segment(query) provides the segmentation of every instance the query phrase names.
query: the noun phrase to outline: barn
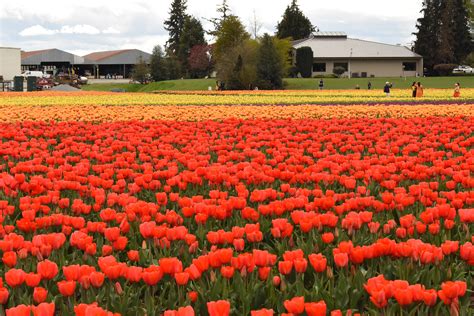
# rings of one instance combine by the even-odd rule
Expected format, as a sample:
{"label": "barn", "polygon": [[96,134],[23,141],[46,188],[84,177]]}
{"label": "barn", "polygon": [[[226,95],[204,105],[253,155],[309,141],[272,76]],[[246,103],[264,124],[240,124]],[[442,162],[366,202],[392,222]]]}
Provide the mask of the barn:
{"label": "barn", "polygon": [[21,51],[21,67],[23,72],[28,70],[41,71],[54,75],[61,72],[66,73],[77,66],[84,64],[84,58],[65,51],[53,48],[53,49],[38,50],[32,51]]}
{"label": "barn", "polygon": [[85,61],[83,65],[78,68],[82,69],[84,72],[88,72],[96,78],[129,78],[134,66],[141,60],[148,64],[149,64],[151,56],[150,54],[137,49],[126,49],[124,50],[105,51],[95,52],[84,56]]}
{"label": "barn", "polygon": [[313,76],[319,76],[328,75],[333,73],[334,68],[338,67],[345,68],[345,77],[391,77],[414,76],[423,75],[423,57],[415,53],[405,46],[388,44],[365,40],[350,38],[344,33],[338,32],[319,32],[306,39],[293,42],[293,46],[294,50],[304,47],[310,47],[313,53],[313,57],[312,72]]}

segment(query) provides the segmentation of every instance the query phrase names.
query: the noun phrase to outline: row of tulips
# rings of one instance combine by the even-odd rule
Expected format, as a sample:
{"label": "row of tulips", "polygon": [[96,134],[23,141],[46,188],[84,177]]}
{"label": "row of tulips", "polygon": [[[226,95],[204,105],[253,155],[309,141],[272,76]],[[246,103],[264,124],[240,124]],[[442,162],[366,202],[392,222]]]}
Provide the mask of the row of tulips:
{"label": "row of tulips", "polygon": [[[380,90],[363,90],[357,91],[351,90],[299,91],[293,92],[289,91],[253,92],[246,91],[240,92],[214,93],[209,96],[209,93],[183,92],[178,93],[174,92],[149,94],[143,93],[103,93],[89,92],[68,94],[51,92],[38,93],[34,95],[26,94],[4,93],[0,94],[0,105],[8,105],[12,106],[19,105],[75,105],[79,106],[92,104],[99,105],[217,105],[225,104],[230,105],[255,105],[310,104],[343,104],[401,102],[414,103],[410,90],[402,90],[394,89],[389,100]],[[464,102],[470,102],[474,96],[474,89],[464,89],[460,98],[452,99],[452,89],[427,89],[421,102],[444,102],[448,100],[459,103]]]}
{"label": "row of tulips", "polygon": [[40,100],[34,100],[25,105],[23,100],[12,105],[2,105],[0,97],[0,122],[6,123],[32,121],[57,122],[69,122],[73,121],[90,122],[117,122],[163,120],[182,121],[218,121],[231,119],[248,120],[259,119],[263,120],[286,119],[298,120],[319,119],[329,120],[338,119],[370,118],[374,119],[381,118],[423,118],[435,116],[446,117],[472,116],[474,105],[471,101],[465,100],[451,104],[443,100],[439,105],[429,101],[421,104],[411,104],[405,101],[400,104],[389,104],[383,103],[369,105],[365,104],[353,105],[295,105],[291,106],[269,105],[200,105],[196,106],[188,105],[175,105],[157,106],[153,104],[149,105],[136,105],[132,106],[124,105],[105,106],[95,104],[94,98],[90,98],[87,104],[80,105],[66,104],[42,106]]}

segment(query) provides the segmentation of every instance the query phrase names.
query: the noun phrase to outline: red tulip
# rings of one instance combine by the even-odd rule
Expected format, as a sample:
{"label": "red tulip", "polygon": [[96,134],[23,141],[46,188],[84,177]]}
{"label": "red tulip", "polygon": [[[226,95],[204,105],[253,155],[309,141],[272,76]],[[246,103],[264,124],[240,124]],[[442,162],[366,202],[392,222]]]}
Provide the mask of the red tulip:
{"label": "red tulip", "polygon": [[177,284],[182,286],[187,284],[189,279],[189,274],[186,272],[179,272],[181,273],[176,273],[174,276],[175,280]]}
{"label": "red tulip", "polygon": [[293,262],[291,261],[280,261],[278,264],[278,268],[280,273],[284,275],[286,275],[290,274],[293,268]]}
{"label": "red tulip", "polygon": [[229,316],[230,314],[230,303],[224,300],[221,300],[217,301],[207,302],[207,308],[209,315],[210,316]]}
{"label": "red tulip", "polygon": [[51,303],[42,303],[37,306],[32,306],[33,316],[54,316],[55,314],[55,303],[53,302]]}
{"label": "red tulip", "polygon": [[8,300],[9,296],[9,292],[8,289],[1,287],[0,288],[0,305],[5,305]]}
{"label": "red tulip", "polygon": [[326,270],[327,266],[327,259],[321,254],[312,254],[308,256],[310,263],[316,272],[320,273]]}
{"label": "red tulip", "polygon": [[319,301],[321,302],[311,303],[305,303],[305,310],[307,315],[310,316],[325,316],[326,314],[326,309],[327,311],[326,303],[323,301]]}
{"label": "red tulip", "polygon": [[46,300],[48,293],[48,292],[45,288],[39,287],[35,287],[33,293],[33,298],[35,302],[36,303],[38,304],[43,302]]}
{"label": "red tulip", "polygon": [[76,286],[76,281],[61,281],[56,284],[61,295],[66,297],[74,295],[75,290]]}
{"label": "red tulip", "polygon": [[260,309],[262,310],[257,310],[251,311],[251,316],[273,316],[274,314],[274,313],[273,309]]}
{"label": "red tulip", "polygon": [[191,291],[188,293],[188,297],[191,302],[196,302],[198,298],[198,293],[195,291]]}
{"label": "red tulip", "polygon": [[347,266],[348,262],[348,257],[347,253],[337,253],[335,254],[334,255],[334,261],[337,267],[343,267]]}
{"label": "red tulip", "polygon": [[10,308],[6,310],[6,316],[30,316],[31,314],[31,307],[23,304]]}
{"label": "red tulip", "polygon": [[53,262],[48,260],[45,260],[37,263],[37,273],[43,278],[41,279],[49,280],[53,279],[57,274],[58,272],[58,268],[57,264]]}
{"label": "red tulip", "polygon": [[17,261],[17,257],[16,253],[12,251],[7,251],[9,252],[4,252],[2,258],[3,263],[10,268],[14,267],[16,265]]}
{"label": "red tulip", "polygon": [[284,301],[284,306],[286,310],[290,313],[298,315],[299,314],[303,313],[305,310],[305,306],[304,297],[300,296],[302,297],[294,297],[293,299]]}
{"label": "red tulip", "polygon": [[89,277],[91,285],[96,288],[100,288],[103,284],[105,279],[105,275],[103,273],[99,272],[92,272]]}
{"label": "red tulip", "polygon": [[25,283],[30,287],[34,287],[38,286],[41,281],[41,275],[40,275],[36,273],[27,273],[25,277]]}
{"label": "red tulip", "polygon": [[5,280],[8,285],[12,287],[16,287],[22,284],[25,280],[26,274],[23,270],[19,269],[9,269],[5,274]]}
{"label": "red tulip", "polygon": [[223,277],[227,279],[229,279],[233,277],[235,268],[231,266],[223,266],[220,271]]}

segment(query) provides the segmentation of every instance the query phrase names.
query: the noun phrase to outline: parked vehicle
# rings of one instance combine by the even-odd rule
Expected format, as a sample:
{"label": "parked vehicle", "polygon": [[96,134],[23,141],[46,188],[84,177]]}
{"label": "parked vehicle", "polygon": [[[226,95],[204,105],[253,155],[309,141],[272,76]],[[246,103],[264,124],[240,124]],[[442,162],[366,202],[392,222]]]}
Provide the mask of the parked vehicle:
{"label": "parked vehicle", "polygon": [[471,66],[466,66],[460,65],[460,66],[456,68],[453,70],[453,74],[474,74],[474,68],[470,67]]}
{"label": "parked vehicle", "polygon": [[88,82],[88,78],[84,76],[80,76],[79,79],[79,83],[82,85],[86,85]]}
{"label": "parked vehicle", "polygon": [[47,90],[51,89],[54,85],[54,83],[52,79],[48,78],[37,78],[36,84],[37,90]]}
{"label": "parked vehicle", "polygon": [[41,71],[25,71],[23,74],[23,75],[25,78],[30,77],[47,78],[51,77],[49,76],[51,75],[46,74]]}

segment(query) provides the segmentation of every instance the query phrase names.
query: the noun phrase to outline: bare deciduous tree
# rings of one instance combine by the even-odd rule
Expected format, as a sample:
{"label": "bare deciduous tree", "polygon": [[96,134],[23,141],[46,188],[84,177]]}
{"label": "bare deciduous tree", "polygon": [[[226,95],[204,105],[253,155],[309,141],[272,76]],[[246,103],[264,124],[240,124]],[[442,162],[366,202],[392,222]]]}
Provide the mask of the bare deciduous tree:
{"label": "bare deciduous tree", "polygon": [[263,25],[262,24],[258,19],[255,10],[253,10],[253,15],[251,19],[249,24],[250,32],[253,38],[256,39],[257,39],[259,34],[261,30]]}

